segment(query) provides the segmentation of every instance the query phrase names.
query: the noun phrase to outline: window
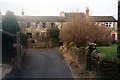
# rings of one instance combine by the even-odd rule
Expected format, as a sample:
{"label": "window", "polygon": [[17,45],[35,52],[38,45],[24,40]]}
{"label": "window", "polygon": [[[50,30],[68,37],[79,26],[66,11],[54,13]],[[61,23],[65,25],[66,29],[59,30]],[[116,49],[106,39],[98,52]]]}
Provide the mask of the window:
{"label": "window", "polygon": [[39,23],[37,21],[36,26],[36,28],[39,28]]}
{"label": "window", "polygon": [[109,24],[109,27],[111,27],[111,21]]}
{"label": "window", "polygon": [[27,27],[28,29],[31,25],[31,22],[27,22]]}
{"label": "window", "polygon": [[108,27],[108,23],[106,23],[106,27]]}
{"label": "window", "polygon": [[47,24],[43,23],[42,24],[42,28],[45,28],[45,25]]}
{"label": "window", "polygon": [[27,33],[28,38],[32,38],[32,33]]}
{"label": "window", "polygon": [[112,23],[110,22],[106,22],[105,26],[107,27],[111,27]]}
{"label": "window", "polygon": [[54,23],[51,23],[51,27],[54,26]]}

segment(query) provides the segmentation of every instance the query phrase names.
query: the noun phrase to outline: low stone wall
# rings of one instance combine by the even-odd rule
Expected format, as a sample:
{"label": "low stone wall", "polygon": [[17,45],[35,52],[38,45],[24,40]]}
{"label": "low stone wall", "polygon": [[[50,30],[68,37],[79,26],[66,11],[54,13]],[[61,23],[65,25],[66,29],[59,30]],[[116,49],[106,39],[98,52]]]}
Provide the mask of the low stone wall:
{"label": "low stone wall", "polygon": [[111,59],[105,58],[107,57],[103,54],[99,52],[95,49],[90,53],[90,50],[89,45],[85,50],[86,55],[87,53],[86,58],[90,59],[88,60],[87,61],[87,65],[86,63],[88,70],[89,70],[95,73],[98,78],[119,78],[120,70],[120,65],[118,60],[114,58],[115,59]]}
{"label": "low stone wall", "polygon": [[[71,68],[74,75],[75,73],[78,77],[83,78],[101,78],[99,79],[104,80],[104,78],[118,78],[120,73],[120,66],[119,62],[120,64],[119,58],[118,60],[116,59],[111,59],[113,60],[106,58],[106,56],[105,55],[101,53],[96,50],[95,46],[88,46],[85,48],[77,48],[75,44],[74,46],[73,42],[71,45],[64,44],[64,45],[60,47],[60,51],[63,53],[64,57],[67,61],[67,62],[70,66]],[[78,72],[75,72],[72,70],[76,70]],[[93,50],[90,50],[91,49]],[[75,77],[76,79],[76,76]]]}

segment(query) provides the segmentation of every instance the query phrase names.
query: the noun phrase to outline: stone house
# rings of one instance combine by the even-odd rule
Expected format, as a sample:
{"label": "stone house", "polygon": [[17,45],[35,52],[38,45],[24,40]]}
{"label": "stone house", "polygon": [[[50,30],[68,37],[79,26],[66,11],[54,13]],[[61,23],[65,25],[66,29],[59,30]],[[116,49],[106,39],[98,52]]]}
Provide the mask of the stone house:
{"label": "stone house", "polygon": [[90,16],[89,14],[89,10],[87,7],[86,13],[72,12],[66,12],[62,11],[60,14],[60,16],[65,17],[66,17],[66,23],[67,21],[68,20],[72,18],[72,17],[76,16],[80,17],[81,21],[83,19],[90,19],[94,21],[95,21],[95,25],[101,26],[101,25],[106,27],[107,28],[111,29],[112,30],[111,35],[113,39],[113,41],[116,41],[117,39],[117,20],[112,16]]}
{"label": "stone house", "polygon": [[111,29],[112,30],[111,34],[113,41],[116,41],[117,39],[117,20],[112,16],[90,16],[91,18],[95,20],[95,24],[99,26],[101,26],[101,25],[106,27],[107,28]]}
{"label": "stone house", "polygon": [[72,17],[76,16],[80,17],[81,20],[90,18],[95,21],[95,24],[98,25],[102,25],[106,27],[107,28],[111,28],[112,30],[111,34],[113,38],[113,40],[117,40],[117,20],[112,16],[90,16],[89,14],[89,10],[87,7],[86,12],[87,13],[82,12],[84,13],[78,12],[66,12],[62,11],[60,14],[60,16],[25,16],[23,10],[22,11],[22,16],[17,16],[17,19],[20,26],[21,32],[25,33],[30,37],[28,38],[33,38],[37,39],[39,37],[46,36],[46,33],[47,29],[48,29],[55,24],[56,25],[57,25],[59,29],[61,29],[63,25],[67,23],[67,20],[71,19]]}
{"label": "stone house", "polygon": [[48,29],[54,25],[55,23],[56,27],[57,25],[60,30],[62,26],[63,21],[64,22],[65,22],[65,18],[64,17],[54,16],[17,16],[18,22],[20,26],[21,32],[25,33],[30,37],[28,38],[33,38],[38,39],[36,38],[40,37],[44,36],[45,38],[46,34],[47,29]]}

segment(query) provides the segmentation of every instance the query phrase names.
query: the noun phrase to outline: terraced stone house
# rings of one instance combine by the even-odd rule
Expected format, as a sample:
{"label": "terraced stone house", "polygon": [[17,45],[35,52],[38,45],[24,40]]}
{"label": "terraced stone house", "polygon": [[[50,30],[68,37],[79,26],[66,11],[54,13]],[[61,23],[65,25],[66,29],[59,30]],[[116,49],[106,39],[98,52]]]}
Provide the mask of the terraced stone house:
{"label": "terraced stone house", "polygon": [[[25,17],[24,12],[22,9],[21,15],[23,16],[17,16],[18,24],[19,22],[21,32],[25,33],[30,37],[28,38],[33,38],[37,39],[37,38],[42,36],[46,36],[46,33],[47,29],[48,29],[54,25],[57,25],[59,29],[62,29],[63,25],[68,22],[66,21],[75,16],[76,16],[80,17],[82,21],[82,19],[92,18],[95,22],[96,25],[102,25],[106,27],[107,28],[113,29],[112,30],[111,35],[113,39],[113,40],[117,40],[117,20],[112,16],[91,16],[89,15],[89,11],[88,7],[85,13],[83,12],[84,13],[78,12],[65,12],[63,10],[60,14],[60,16],[26,16]],[[0,21],[2,18],[3,17],[0,17]],[[1,20],[0,22],[1,24]]]}
{"label": "terraced stone house", "polygon": [[88,19],[86,18],[92,19],[95,23],[95,25],[101,26],[101,25],[106,27],[107,28],[111,29],[112,30],[111,35],[113,39],[113,41],[116,41],[117,39],[117,20],[112,16],[90,16],[89,14],[89,10],[87,7],[86,13],[72,12],[66,12],[62,11],[60,14],[60,16],[65,17],[66,17],[66,22],[68,18],[69,19],[75,16],[78,16],[82,19]]}
{"label": "terraced stone house", "polygon": [[21,32],[25,33],[30,37],[28,38],[33,38],[37,39],[37,38],[42,36],[46,36],[46,33],[47,29],[48,29],[54,25],[58,26],[59,29],[61,29],[63,21],[64,22],[65,22],[65,18],[64,17],[56,16],[24,16],[24,12],[22,10],[22,16],[17,16],[18,22],[20,26]]}

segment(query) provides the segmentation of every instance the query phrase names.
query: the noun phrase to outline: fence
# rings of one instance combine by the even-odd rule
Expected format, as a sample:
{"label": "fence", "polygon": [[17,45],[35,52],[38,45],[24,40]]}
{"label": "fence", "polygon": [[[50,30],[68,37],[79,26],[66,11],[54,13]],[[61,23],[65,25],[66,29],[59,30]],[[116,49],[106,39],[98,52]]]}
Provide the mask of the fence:
{"label": "fence", "polygon": [[7,64],[11,62],[10,61],[12,57],[13,53],[12,52],[13,47],[12,49],[12,46],[15,42],[16,44],[16,35],[9,33],[5,31],[2,31],[2,62],[3,64]]}
{"label": "fence", "polygon": [[[2,31],[2,64],[10,64],[11,63],[11,59],[14,57],[15,58],[15,62],[14,66],[16,69],[20,69],[22,62],[22,50],[20,42],[20,33],[19,32],[15,35],[16,34],[12,34],[8,32],[4,31]],[[15,44],[17,45],[12,45]]]}

